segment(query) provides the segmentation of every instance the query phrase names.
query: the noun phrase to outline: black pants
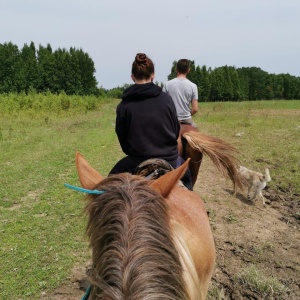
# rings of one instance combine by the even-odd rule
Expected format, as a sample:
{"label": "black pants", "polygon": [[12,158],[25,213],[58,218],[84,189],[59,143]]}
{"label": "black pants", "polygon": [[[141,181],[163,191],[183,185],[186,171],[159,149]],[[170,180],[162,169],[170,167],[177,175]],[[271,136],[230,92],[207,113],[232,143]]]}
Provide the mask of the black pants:
{"label": "black pants", "polygon": [[[128,156],[126,156],[117,162],[110,172],[109,175],[122,173],[126,172],[133,173],[139,164],[146,160],[148,158],[143,158]],[[181,180],[186,187],[190,190],[193,190],[193,187],[191,173],[189,169],[189,167],[181,179]],[[179,167],[180,166],[185,162],[183,158],[179,156],[176,160],[172,161],[167,161],[171,164],[174,169]]]}

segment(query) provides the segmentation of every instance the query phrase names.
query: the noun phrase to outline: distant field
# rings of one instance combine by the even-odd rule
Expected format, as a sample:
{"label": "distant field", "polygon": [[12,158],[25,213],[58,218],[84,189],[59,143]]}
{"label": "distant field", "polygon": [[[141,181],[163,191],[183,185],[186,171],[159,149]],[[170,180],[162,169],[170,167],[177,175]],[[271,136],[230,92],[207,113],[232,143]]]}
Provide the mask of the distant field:
{"label": "distant field", "polygon": [[[82,212],[84,204],[83,196],[64,187],[64,183],[79,185],[75,167],[75,152],[80,151],[96,169],[106,176],[116,161],[123,156],[114,131],[115,109],[119,100],[108,99],[101,101],[90,99],[93,110],[86,106],[77,98],[80,103],[74,106],[71,99],[66,97],[58,102],[58,109],[42,109],[37,106],[21,109],[17,107],[13,111],[8,109],[9,100],[4,103],[0,96],[0,167],[1,171],[0,182],[0,257],[1,261],[0,276],[0,293],[3,299],[38,299],[42,291],[50,291],[67,279],[73,266],[82,264],[89,259],[88,245],[84,233],[86,220]],[[203,133],[221,138],[233,144],[240,152],[239,158],[244,165],[261,170],[266,166],[270,168],[273,180],[270,184],[289,193],[300,193],[299,163],[300,143],[300,101],[255,101],[249,102],[200,103],[200,112],[194,119]],[[63,103],[69,107],[61,109]]]}

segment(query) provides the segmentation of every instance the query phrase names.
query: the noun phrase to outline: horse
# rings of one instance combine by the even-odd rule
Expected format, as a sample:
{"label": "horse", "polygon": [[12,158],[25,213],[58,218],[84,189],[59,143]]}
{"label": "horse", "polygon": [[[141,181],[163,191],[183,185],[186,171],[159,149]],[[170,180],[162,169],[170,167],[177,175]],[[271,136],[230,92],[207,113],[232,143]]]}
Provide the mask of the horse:
{"label": "horse", "polygon": [[89,299],[101,299],[114,300],[118,299],[143,300],[149,299],[174,300],[202,300],[206,298],[215,263],[215,245],[205,205],[197,194],[178,184],[179,180],[185,173],[189,163],[189,159],[180,167],[169,172],[155,180],[149,180],[141,176],[125,173],[109,176],[105,178],[93,168],[78,151],[76,157],[76,166],[81,186],[86,190],[90,191],[85,208],[87,215],[87,225],[86,232],[89,238],[92,255],[92,266],[89,279],[91,286],[89,293]]}
{"label": "horse", "polygon": [[198,129],[191,125],[185,124],[181,124],[180,135],[179,133],[178,143],[179,155],[185,160],[191,158],[189,162],[189,168],[191,173],[193,186],[196,183],[199,171],[204,154],[208,155],[208,156],[223,176],[228,178],[232,181],[235,195],[238,187],[242,189],[243,187],[237,168],[239,162],[236,156],[238,150],[231,144],[219,138],[206,135],[198,131]]}

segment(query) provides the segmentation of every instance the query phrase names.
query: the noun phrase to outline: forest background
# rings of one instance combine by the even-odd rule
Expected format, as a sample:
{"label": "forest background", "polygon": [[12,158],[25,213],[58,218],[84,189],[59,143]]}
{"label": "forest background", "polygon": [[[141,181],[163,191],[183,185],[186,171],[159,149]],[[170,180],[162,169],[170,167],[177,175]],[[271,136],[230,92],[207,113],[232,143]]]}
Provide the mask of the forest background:
{"label": "forest background", "polygon": [[[118,86],[112,89],[106,89],[99,85],[95,76],[95,65],[90,56],[81,49],[77,49],[72,47],[68,50],[64,48],[53,50],[50,44],[45,47],[40,44],[37,48],[34,43],[26,44],[20,49],[10,41],[0,45],[0,94],[18,93],[50,93],[57,94],[64,93],[68,95],[90,95],[111,98],[121,98],[123,92],[129,85]],[[300,99],[300,78],[289,74],[270,74],[257,67],[248,67],[236,68],[232,66],[222,66],[214,69],[204,66],[197,66],[191,60],[191,70],[187,77],[197,85],[199,93],[199,101],[206,102],[229,101],[260,100],[283,99],[287,100]],[[176,77],[176,60],[171,67],[171,71],[168,80]],[[164,83],[154,82],[162,87]]]}

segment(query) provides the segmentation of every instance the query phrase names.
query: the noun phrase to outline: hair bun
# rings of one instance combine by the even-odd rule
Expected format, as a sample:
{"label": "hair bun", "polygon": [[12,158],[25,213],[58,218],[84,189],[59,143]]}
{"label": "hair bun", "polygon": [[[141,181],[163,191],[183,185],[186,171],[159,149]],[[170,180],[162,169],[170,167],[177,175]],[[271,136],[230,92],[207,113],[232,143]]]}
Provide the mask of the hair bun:
{"label": "hair bun", "polygon": [[142,53],[138,53],[137,55],[136,53],[135,59],[132,64],[132,74],[135,78],[137,80],[150,80],[152,75],[154,74],[154,65],[152,61],[146,54]]}
{"label": "hair bun", "polygon": [[144,65],[147,64],[147,58],[146,54],[142,53],[138,53],[135,58],[136,63],[140,65]]}

